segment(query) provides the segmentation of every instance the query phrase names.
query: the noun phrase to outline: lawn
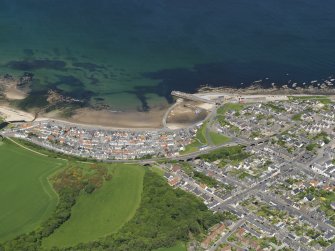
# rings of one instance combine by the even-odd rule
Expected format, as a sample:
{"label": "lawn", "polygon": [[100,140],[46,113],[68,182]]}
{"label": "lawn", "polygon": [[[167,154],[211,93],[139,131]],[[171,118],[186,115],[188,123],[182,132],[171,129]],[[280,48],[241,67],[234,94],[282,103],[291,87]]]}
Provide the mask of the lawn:
{"label": "lawn", "polygon": [[312,151],[319,145],[316,143],[310,143],[310,144],[306,146],[306,150],[311,151]]}
{"label": "lawn", "polygon": [[226,143],[230,141],[230,138],[224,135],[211,131],[210,133],[209,131],[209,136],[210,136],[212,141],[214,145],[220,145]]}
{"label": "lawn", "polygon": [[272,109],[273,111],[277,112],[281,113],[279,112],[284,112],[285,110],[284,108],[277,105],[271,102],[269,103],[267,103],[264,105]]}
{"label": "lawn", "polygon": [[293,121],[301,121],[302,119],[301,120],[302,113],[300,113],[293,115],[292,118]]}
{"label": "lawn", "polygon": [[225,115],[226,112],[232,110],[236,112],[237,112],[241,111],[244,107],[244,105],[239,103],[229,103],[225,104],[218,109],[217,112],[220,115]]}
{"label": "lawn", "polygon": [[207,144],[207,140],[206,135],[207,126],[208,122],[206,122],[208,121],[204,122],[198,130],[196,136],[196,140],[202,144]]}
{"label": "lawn", "polygon": [[41,223],[49,217],[56,206],[58,200],[58,196],[52,189],[48,181],[48,177],[58,169],[67,163],[60,160],[44,157],[19,147],[6,140],[0,143],[0,199],[1,203],[0,210],[0,242],[14,237],[20,234],[31,231],[38,227]]}
{"label": "lawn", "polygon": [[180,154],[187,154],[195,152],[199,150],[199,147],[203,144],[201,144],[197,141],[196,140],[190,144],[186,146],[185,145],[185,150],[181,151]]}
{"label": "lawn", "polygon": [[196,136],[191,144],[185,146],[185,150],[180,152],[182,154],[186,154],[194,152],[199,150],[200,147],[207,144],[206,132],[207,128],[207,123],[209,122],[205,121],[197,131]]}
{"label": "lawn", "polygon": [[111,166],[112,178],[110,181],[105,181],[103,186],[92,194],[87,194],[83,193],[79,198],[72,210],[71,218],[67,221],[49,237],[44,240],[42,245],[47,248],[54,246],[62,247],[71,246],[81,243],[89,242],[118,231],[123,225],[133,217],[140,204],[143,184],[144,169],[136,165],[119,164]]}

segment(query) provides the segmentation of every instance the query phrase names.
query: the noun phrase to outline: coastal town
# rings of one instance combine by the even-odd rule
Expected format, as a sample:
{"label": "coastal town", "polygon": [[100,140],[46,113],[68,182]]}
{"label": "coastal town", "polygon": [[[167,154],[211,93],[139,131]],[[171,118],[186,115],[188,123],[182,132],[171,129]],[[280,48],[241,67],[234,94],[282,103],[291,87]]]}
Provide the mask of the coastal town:
{"label": "coastal town", "polygon": [[35,122],[19,124],[15,128],[5,132],[10,134],[14,137],[24,139],[49,149],[59,152],[85,158],[104,160],[123,160],[147,158],[162,156],[170,157],[176,156],[182,147],[189,144],[196,131],[195,127],[173,131],[164,130],[158,131],[107,130],[87,128],[64,123],[48,121],[41,121]]}
{"label": "coastal town", "polygon": [[213,227],[206,237],[200,242],[191,243],[191,250],[335,250],[335,116],[334,112],[335,105],[329,96],[288,96],[268,99],[254,97],[244,98],[237,97],[216,105],[204,121],[187,127],[172,130],[167,128],[146,130],[107,129],[78,125],[60,121],[46,120],[11,124],[1,131],[2,136],[30,142],[58,153],[109,162],[118,161],[137,161],[144,164],[149,164],[162,170],[167,181],[172,187],[181,189],[191,193],[203,200],[208,208],[214,212],[220,212],[226,215],[224,222]]}
{"label": "coastal town", "polygon": [[159,164],[165,171],[165,176],[171,186],[180,188],[193,194],[204,200],[207,207],[215,212],[223,212],[227,214],[227,220],[214,228],[208,236],[201,242],[200,247],[206,250],[335,250],[335,170],[334,127],[335,123],[333,110],[335,105],[327,99],[318,99],[290,98],[290,100],[260,104],[230,104],[218,111],[218,115],[212,126],[218,131],[233,138],[237,137],[245,143],[202,155],[189,161]]}
{"label": "coastal town", "polygon": [[218,0],[214,1],[166,0],[1,0],[0,14],[0,251],[335,251],[335,0],[321,1],[259,0]]}

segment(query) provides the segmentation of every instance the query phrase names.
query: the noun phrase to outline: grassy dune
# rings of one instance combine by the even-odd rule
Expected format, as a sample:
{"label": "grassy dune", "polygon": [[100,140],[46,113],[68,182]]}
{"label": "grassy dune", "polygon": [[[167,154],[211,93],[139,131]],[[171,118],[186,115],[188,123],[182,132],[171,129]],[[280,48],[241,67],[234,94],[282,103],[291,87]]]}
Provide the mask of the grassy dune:
{"label": "grassy dune", "polygon": [[0,241],[6,240],[14,237],[22,233],[30,231],[37,227],[49,216],[56,206],[58,199],[57,195],[52,189],[48,181],[47,177],[66,163],[56,159],[52,159],[38,155],[23,149],[9,142],[0,142],[0,200],[1,204],[0,209]]}
{"label": "grassy dune", "polygon": [[144,169],[135,165],[119,164],[116,166],[112,165],[112,179],[104,183],[103,187],[91,194],[82,194],[73,208],[71,218],[66,222],[50,236],[43,241],[43,246],[47,248],[54,246],[62,247],[75,245],[81,243],[89,242],[118,231],[123,225],[133,217],[140,203],[143,184]]}

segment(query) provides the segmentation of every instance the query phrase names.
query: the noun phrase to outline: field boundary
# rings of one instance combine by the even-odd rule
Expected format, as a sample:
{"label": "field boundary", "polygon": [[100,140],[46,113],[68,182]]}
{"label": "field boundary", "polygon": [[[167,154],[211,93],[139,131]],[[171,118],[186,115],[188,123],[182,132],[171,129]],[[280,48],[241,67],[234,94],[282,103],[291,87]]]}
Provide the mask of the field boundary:
{"label": "field boundary", "polygon": [[10,140],[10,141],[19,146],[22,148],[23,148],[34,153],[45,157],[49,157],[48,155],[41,153],[37,151],[31,149],[23,145],[8,137],[5,138],[9,140]]}
{"label": "field boundary", "polygon": [[[58,199],[57,200],[55,204],[57,206],[59,202],[59,195],[55,189],[54,188],[49,179],[53,175],[57,172],[57,168],[59,168],[60,167],[55,167],[42,174],[38,179],[44,192],[48,197],[49,199],[49,203],[48,207],[40,218],[45,217],[48,211],[52,206],[52,199],[54,198]],[[65,167],[61,167],[60,170],[61,170]]]}
{"label": "field boundary", "polygon": [[[13,198],[13,201],[23,201],[27,199],[32,199],[32,205],[26,203],[25,208],[22,204],[10,201],[8,196],[2,197],[8,199],[8,205],[14,205],[9,211],[9,206],[1,208],[3,214],[8,216],[4,223],[0,228],[0,241],[1,243],[14,238],[19,235],[38,230],[41,226],[49,217],[59,202],[59,196],[50,181],[50,177],[59,169],[63,169],[66,165],[66,162],[46,157],[42,154],[32,154],[30,150],[23,147],[17,142],[6,137],[3,143],[5,146],[1,150],[5,162],[0,171],[6,178],[4,185],[9,184],[9,188],[12,183],[16,190],[18,198]],[[21,170],[25,175],[21,188],[16,188],[16,183],[11,180],[18,181],[16,170]],[[12,212],[20,212],[20,217],[14,217]],[[27,191],[27,185],[32,185],[32,191]],[[33,164],[29,164],[32,159]],[[24,208],[26,212],[21,212]],[[29,176],[31,172],[33,176]],[[2,172],[4,170],[11,170]]]}

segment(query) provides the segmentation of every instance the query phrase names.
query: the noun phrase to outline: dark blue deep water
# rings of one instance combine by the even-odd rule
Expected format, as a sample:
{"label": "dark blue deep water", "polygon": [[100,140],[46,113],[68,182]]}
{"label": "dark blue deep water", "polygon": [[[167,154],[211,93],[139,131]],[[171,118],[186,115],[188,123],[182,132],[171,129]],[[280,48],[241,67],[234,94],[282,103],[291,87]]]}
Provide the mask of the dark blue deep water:
{"label": "dark blue deep water", "polygon": [[200,86],[206,84],[214,86],[223,85],[240,87],[242,82],[247,85],[256,80],[263,79],[266,86],[273,82],[286,85],[288,81],[300,83],[317,79],[325,79],[335,73],[335,0],[207,0],[49,0],[0,0],[0,73],[20,75],[24,72],[33,72],[35,76],[32,95],[43,95],[48,89],[55,89],[67,95],[88,100],[91,104],[102,103],[118,108],[145,109],[171,101],[169,94],[171,90],[195,91]]}

